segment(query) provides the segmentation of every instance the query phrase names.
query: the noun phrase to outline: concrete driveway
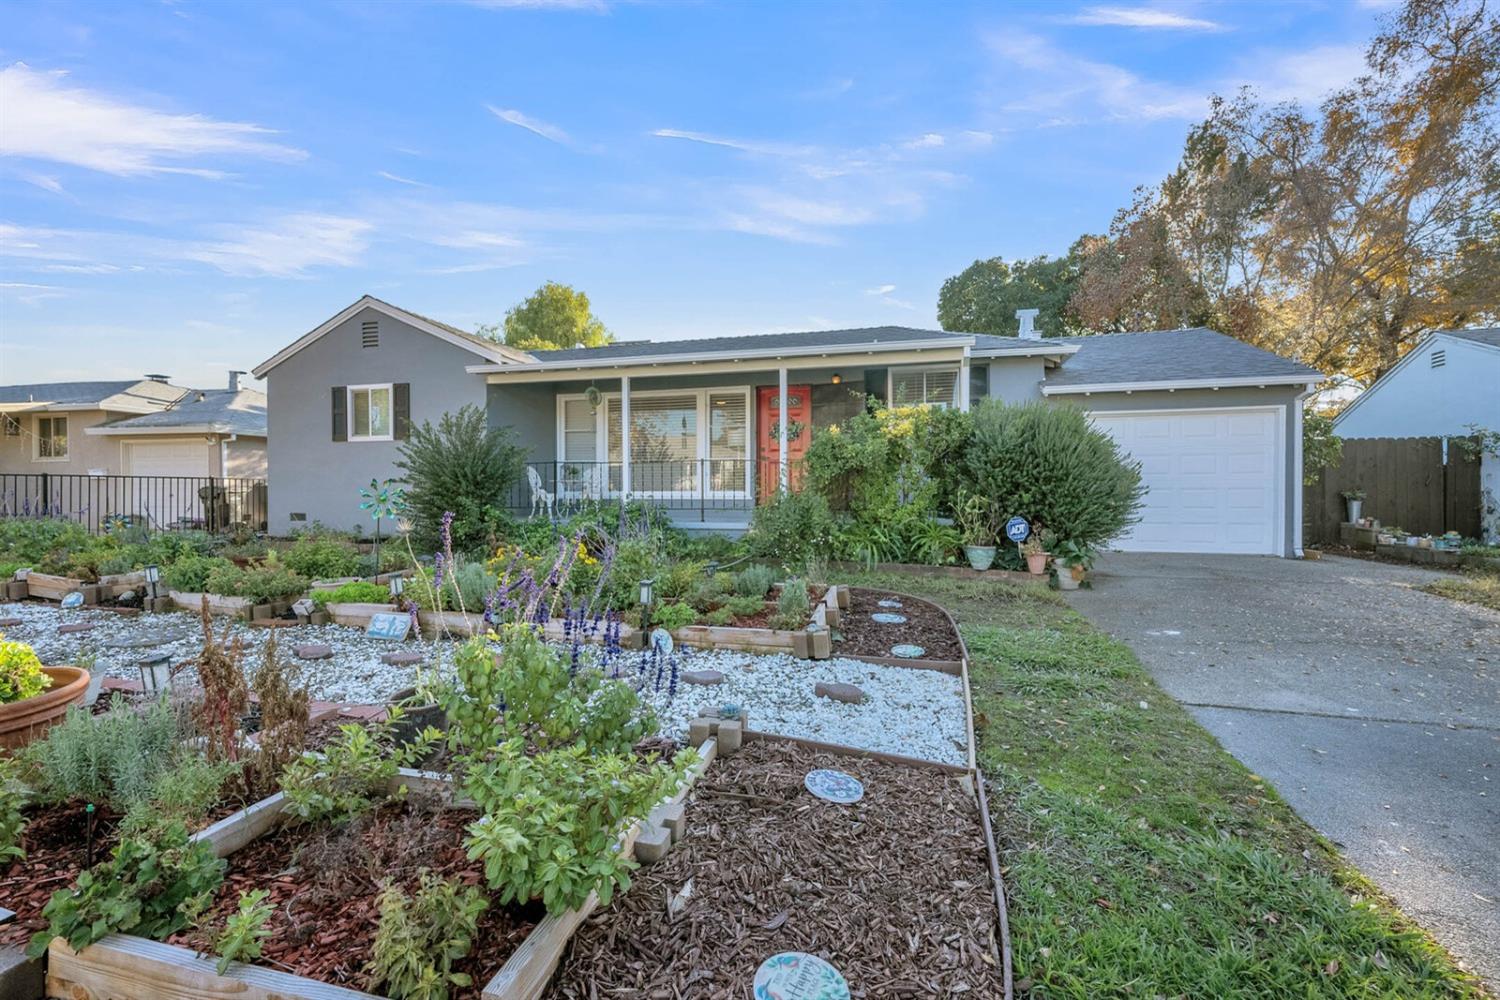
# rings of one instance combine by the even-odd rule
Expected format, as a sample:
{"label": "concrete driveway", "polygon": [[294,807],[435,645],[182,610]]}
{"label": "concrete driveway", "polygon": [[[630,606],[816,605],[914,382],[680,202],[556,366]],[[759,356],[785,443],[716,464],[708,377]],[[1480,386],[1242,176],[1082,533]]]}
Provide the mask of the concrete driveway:
{"label": "concrete driveway", "polygon": [[1342,848],[1350,859],[1467,965],[1500,990],[1500,614],[1425,594],[1413,587],[1438,575],[1435,571],[1336,557],[1307,562],[1261,557],[1111,554],[1097,564],[1094,589],[1070,594],[1070,603],[1096,624],[1130,645],[1157,681],[1247,766],[1270,781],[1307,821]]}

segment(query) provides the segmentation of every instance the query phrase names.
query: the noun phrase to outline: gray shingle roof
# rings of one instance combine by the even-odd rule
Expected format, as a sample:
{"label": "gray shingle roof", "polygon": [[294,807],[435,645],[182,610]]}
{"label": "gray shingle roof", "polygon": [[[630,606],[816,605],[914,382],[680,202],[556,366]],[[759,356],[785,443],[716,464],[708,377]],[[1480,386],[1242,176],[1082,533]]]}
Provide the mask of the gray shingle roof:
{"label": "gray shingle roof", "polygon": [[109,397],[125,391],[136,385],[140,379],[121,381],[87,381],[0,386],[0,403],[49,403],[61,405],[74,405],[100,402]]}
{"label": "gray shingle roof", "polygon": [[773,351],[779,349],[793,349],[920,341],[939,342],[956,338],[974,337],[985,341],[987,348],[1027,350],[1034,347],[1036,341],[1021,341],[1014,337],[1001,337],[895,326],[748,335],[666,341],[636,341],[612,344],[601,347],[530,351],[538,361],[549,362],[603,358],[669,357],[673,355],[706,352]]}
{"label": "gray shingle roof", "polygon": [[1046,385],[1057,386],[1188,380],[1220,378],[1304,378],[1319,382],[1323,376],[1319,371],[1204,327],[1179,330],[1112,334],[1057,338],[1060,342],[1079,345],[1079,352],[1067,359],[1057,371],[1048,373]]}
{"label": "gray shingle roof", "polygon": [[1468,340],[1495,347],[1500,347],[1500,328],[1474,328],[1437,331],[1457,338]]}
{"label": "gray shingle roof", "polygon": [[267,436],[266,395],[248,388],[232,391],[226,389],[193,392],[177,405],[167,410],[109,422],[104,426],[115,432],[185,427],[204,428],[216,433],[230,433],[251,436]]}

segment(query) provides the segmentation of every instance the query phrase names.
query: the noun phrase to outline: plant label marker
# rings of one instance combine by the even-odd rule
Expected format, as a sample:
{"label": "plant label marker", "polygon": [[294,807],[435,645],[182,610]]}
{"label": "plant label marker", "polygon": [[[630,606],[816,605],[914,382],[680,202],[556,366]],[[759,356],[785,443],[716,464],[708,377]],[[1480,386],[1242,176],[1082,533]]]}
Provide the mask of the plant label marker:
{"label": "plant label marker", "polygon": [[910,643],[902,643],[892,647],[890,651],[892,656],[900,658],[904,658],[913,659],[920,658],[926,653],[925,648],[919,645]]}
{"label": "plant label marker", "polygon": [[1007,521],[1005,529],[1007,538],[1018,544],[1026,540],[1031,532],[1029,523],[1023,518],[1019,516],[1014,516]]}
{"label": "plant label marker", "polygon": [[398,641],[404,640],[410,631],[411,623],[411,615],[403,613],[377,613],[372,616],[366,633],[367,637]]}
{"label": "plant label marker", "polygon": [[864,792],[863,785],[859,780],[844,772],[830,769],[817,769],[808,773],[804,781],[805,786],[815,797],[838,804],[851,804],[862,799]]}
{"label": "plant label marker", "polygon": [[753,994],[755,1000],[848,1000],[850,993],[848,983],[837,969],[819,957],[801,952],[784,952],[766,959],[756,971]]}
{"label": "plant label marker", "polygon": [[871,615],[872,620],[879,623],[895,625],[904,624],[907,620],[906,616],[899,614],[888,612],[876,612]]}

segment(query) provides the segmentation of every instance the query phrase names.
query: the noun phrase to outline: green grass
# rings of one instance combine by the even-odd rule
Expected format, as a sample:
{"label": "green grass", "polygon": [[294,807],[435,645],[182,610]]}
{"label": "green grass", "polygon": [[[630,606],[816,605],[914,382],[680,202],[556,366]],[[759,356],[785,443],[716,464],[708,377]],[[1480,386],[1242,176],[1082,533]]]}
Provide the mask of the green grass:
{"label": "green grass", "polygon": [[1500,573],[1480,571],[1450,576],[1424,584],[1420,589],[1427,593],[1500,611]]}
{"label": "green grass", "polygon": [[851,581],[927,597],[946,605],[959,621],[970,650],[980,764],[991,781],[993,818],[1006,875],[1019,996],[1038,998],[1166,997],[1265,998],[1401,998],[1486,996],[1427,934],[1401,914],[1312,830],[1258,777],[1242,766],[1152,681],[1127,647],[1100,633],[1046,589],[960,580],[867,576]]}

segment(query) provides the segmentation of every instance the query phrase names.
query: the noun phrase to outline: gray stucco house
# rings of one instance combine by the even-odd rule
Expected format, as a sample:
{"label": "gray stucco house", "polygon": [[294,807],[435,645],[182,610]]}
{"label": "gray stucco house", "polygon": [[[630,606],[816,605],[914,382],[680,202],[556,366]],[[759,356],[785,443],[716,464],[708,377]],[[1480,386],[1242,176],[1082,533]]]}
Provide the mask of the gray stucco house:
{"label": "gray stucco house", "polygon": [[628,494],[658,501],[685,524],[729,530],[743,527],[757,501],[790,479],[813,429],[837,423],[859,409],[866,394],[894,403],[967,407],[979,398],[1080,404],[1142,464],[1149,492],[1143,518],[1115,544],[1122,549],[1298,555],[1301,535],[1301,402],[1322,377],[1314,370],[1207,329],[1043,339],[1032,327],[1033,310],[1023,311],[1020,338],[888,327],[656,342],[621,342],[598,348],[521,352],[366,296],[288,346],[253,371],[268,381],[270,524],[275,533],[315,520],[343,528],[360,523],[358,487],[394,474],[397,451],[410,426],[470,403],[483,406],[492,425],[507,425],[530,454],[530,482],[496,504],[519,508]]}

